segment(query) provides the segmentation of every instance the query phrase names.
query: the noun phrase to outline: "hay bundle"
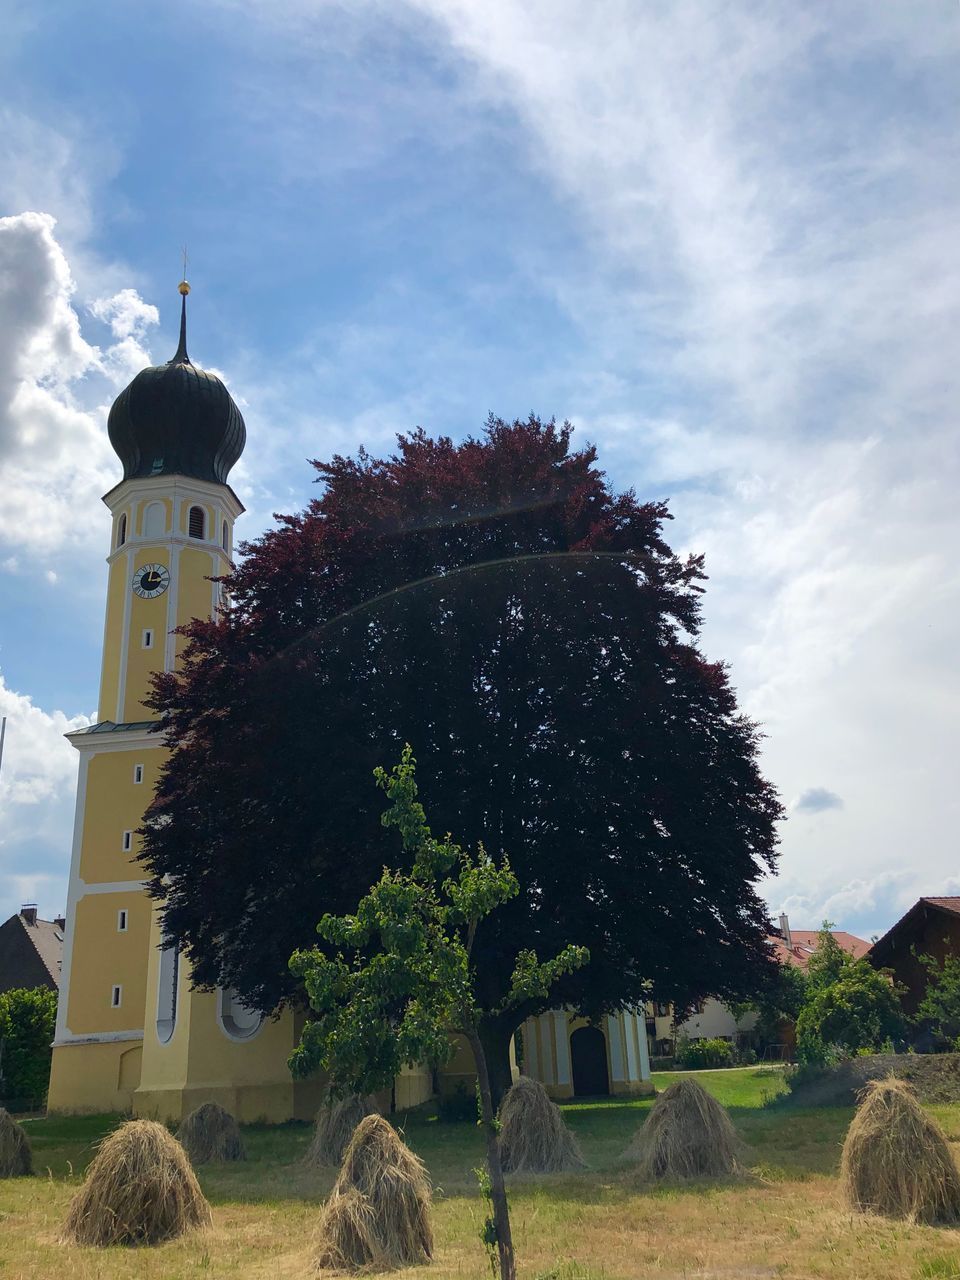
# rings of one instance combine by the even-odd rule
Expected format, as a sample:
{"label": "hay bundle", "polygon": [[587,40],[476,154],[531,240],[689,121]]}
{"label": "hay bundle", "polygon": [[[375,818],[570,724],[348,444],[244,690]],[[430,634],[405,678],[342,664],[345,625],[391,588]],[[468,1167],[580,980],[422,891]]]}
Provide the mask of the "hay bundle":
{"label": "hay bundle", "polygon": [[428,1262],[432,1254],[432,1233],[429,1220],[431,1188],[424,1164],[407,1148],[389,1122],[375,1114],[366,1116],[357,1127],[345,1152],[340,1174],[322,1212],[317,1229],[315,1263],[317,1270],[386,1270]]}
{"label": "hay bundle", "polygon": [[520,1076],[504,1096],[500,1108],[500,1151],[504,1172],[552,1173],[568,1171],[586,1167],[576,1139],[567,1127],[559,1109],[551,1100],[543,1085],[527,1076]]}
{"label": "hay bundle", "polygon": [[246,1156],[238,1124],[234,1117],[222,1107],[213,1102],[206,1102],[189,1114],[182,1123],[178,1132],[178,1139],[193,1164],[245,1160]]}
{"label": "hay bundle", "polygon": [[960,1175],[941,1129],[922,1109],[908,1083],[893,1077],[869,1083],[861,1095],[862,1102],[847,1132],[841,1160],[841,1183],[847,1204],[853,1210],[924,1223],[953,1223],[960,1220]]}
{"label": "hay bundle", "polygon": [[5,1178],[30,1175],[32,1171],[32,1152],[26,1132],[23,1128],[4,1108],[0,1108],[0,1177]]}
{"label": "hay bundle", "polygon": [[87,1172],[86,1180],[72,1201],[64,1231],[64,1239],[80,1244],[104,1246],[117,1244],[132,1245],[156,1244],[179,1236],[192,1227],[210,1225],[212,1215],[183,1148],[163,1125],[146,1119],[127,1122],[105,1138]]}
{"label": "hay bundle", "polygon": [[370,1100],[354,1094],[339,1100],[330,1100],[318,1111],[313,1139],[304,1157],[305,1163],[315,1167],[340,1165],[347,1147],[359,1123],[368,1115],[376,1113]]}
{"label": "hay bundle", "polygon": [[725,1109],[693,1078],[683,1078],[671,1085],[658,1097],[643,1126],[626,1153],[626,1159],[636,1162],[641,1175],[644,1179],[722,1177],[738,1172],[737,1155],[739,1144],[734,1128]]}

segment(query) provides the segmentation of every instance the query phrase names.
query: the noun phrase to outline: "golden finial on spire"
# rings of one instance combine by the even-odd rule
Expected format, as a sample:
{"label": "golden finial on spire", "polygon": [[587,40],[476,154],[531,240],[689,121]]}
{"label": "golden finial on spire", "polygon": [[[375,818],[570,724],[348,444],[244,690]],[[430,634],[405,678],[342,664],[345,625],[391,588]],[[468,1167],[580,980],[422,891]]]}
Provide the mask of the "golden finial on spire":
{"label": "golden finial on spire", "polygon": [[188,295],[190,291],[190,286],[186,278],[187,259],[188,261],[186,246],[183,246],[182,252],[183,256],[183,276],[178,288],[179,293],[184,297]]}

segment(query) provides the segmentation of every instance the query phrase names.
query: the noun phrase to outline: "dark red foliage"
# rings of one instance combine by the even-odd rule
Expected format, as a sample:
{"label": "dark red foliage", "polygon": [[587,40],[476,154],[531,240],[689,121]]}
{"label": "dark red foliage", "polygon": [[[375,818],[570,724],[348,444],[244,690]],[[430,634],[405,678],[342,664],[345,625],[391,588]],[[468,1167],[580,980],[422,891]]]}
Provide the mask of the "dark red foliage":
{"label": "dark red foliage", "polygon": [[[592,964],[567,979],[550,1001],[591,1012],[642,1001],[648,979],[662,998],[742,994],[767,962],[766,914],[754,885],[774,864],[779,800],[757,769],[758,729],[740,714],[723,665],[706,662],[696,648],[703,567],[700,557],[680,562],[661,537],[667,507],[610,491],[591,448],[571,450],[569,426],[490,419],[482,436],[459,444],[418,431],[400,439],[395,457],[316,461],[323,496],[244,549],[247,558],[228,583],[233,607],[221,624],[195,623],[183,672],[158,679],[153,705],[178,745],[163,776],[147,829],[143,854],[170,933],[183,940],[199,983],[231,986],[265,1009],[293,994],[286,961],[295,947],[311,944],[322,912],[347,912],[400,849],[379,824],[382,799],[371,782],[375,764],[391,765],[409,740],[418,758],[418,778],[434,829],[508,855],[524,890],[519,899],[491,917],[481,941],[491,959],[487,1007],[502,999],[517,946],[531,945],[547,957],[569,942],[589,946]],[[491,1035],[501,1038],[511,1018],[490,1018]]]}

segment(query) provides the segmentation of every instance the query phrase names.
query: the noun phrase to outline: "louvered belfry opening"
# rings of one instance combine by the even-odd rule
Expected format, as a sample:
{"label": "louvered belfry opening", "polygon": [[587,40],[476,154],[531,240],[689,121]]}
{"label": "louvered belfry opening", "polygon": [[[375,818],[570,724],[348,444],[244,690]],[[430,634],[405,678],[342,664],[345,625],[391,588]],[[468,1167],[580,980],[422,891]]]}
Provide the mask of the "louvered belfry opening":
{"label": "louvered belfry opening", "polygon": [[189,514],[188,533],[191,538],[203,539],[205,535],[205,514],[202,508],[198,506],[194,506],[190,508]]}

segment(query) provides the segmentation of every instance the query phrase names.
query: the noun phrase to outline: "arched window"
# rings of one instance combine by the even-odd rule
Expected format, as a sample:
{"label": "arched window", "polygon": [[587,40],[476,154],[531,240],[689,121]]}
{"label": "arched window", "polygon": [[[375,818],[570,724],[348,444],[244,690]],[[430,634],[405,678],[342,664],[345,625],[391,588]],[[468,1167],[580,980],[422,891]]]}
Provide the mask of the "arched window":
{"label": "arched window", "polygon": [[202,539],[205,537],[205,514],[203,508],[199,506],[192,506],[189,511],[188,526],[188,533],[191,538]]}
{"label": "arched window", "polygon": [[127,526],[127,516],[124,512],[120,517],[118,525],[117,542],[118,547],[123,546],[126,540]]}
{"label": "arched window", "polygon": [[225,552],[229,552],[229,533],[228,524],[225,519],[222,524],[222,546]]}
{"label": "arched window", "polygon": [[151,502],[145,509],[143,521],[143,536],[150,539],[163,537],[166,531],[166,510],[164,504],[157,502]]}
{"label": "arched window", "polygon": [[162,949],[160,958],[156,1026],[158,1039],[162,1043],[167,1043],[172,1037],[176,1023],[178,992],[179,966],[179,949],[176,943],[170,943]]}
{"label": "arched window", "polygon": [[250,1009],[241,1002],[235,991],[219,989],[217,1006],[218,1020],[224,1033],[233,1040],[246,1040],[252,1038],[259,1030],[263,1021],[262,1014],[258,1011]]}

